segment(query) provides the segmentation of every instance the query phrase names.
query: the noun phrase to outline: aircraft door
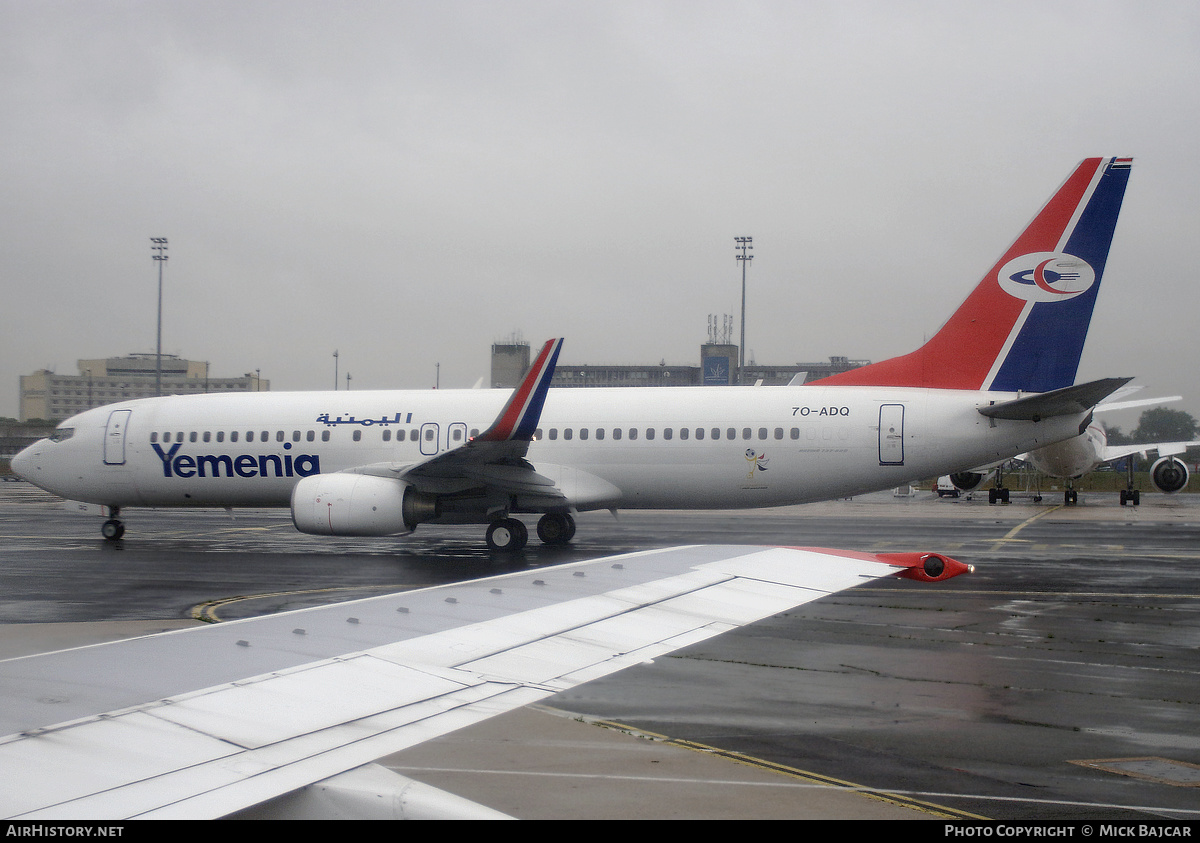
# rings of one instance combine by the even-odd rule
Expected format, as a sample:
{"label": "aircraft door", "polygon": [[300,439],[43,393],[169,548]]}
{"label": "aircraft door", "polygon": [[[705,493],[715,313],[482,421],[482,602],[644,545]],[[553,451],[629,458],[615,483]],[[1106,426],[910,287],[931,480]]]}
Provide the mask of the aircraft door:
{"label": "aircraft door", "polygon": [[420,429],[420,450],[422,455],[431,456],[436,455],[439,451],[439,433],[440,429],[438,423],[423,423]]}
{"label": "aircraft door", "polygon": [[885,404],[880,406],[878,448],[880,465],[904,465],[904,404]]}
{"label": "aircraft door", "polygon": [[131,410],[124,409],[111,411],[106,427],[104,445],[104,464],[109,465],[124,465],[126,461],[125,456],[125,438]]}
{"label": "aircraft door", "polygon": [[450,423],[448,430],[446,446],[447,450],[451,450],[463,446],[467,440],[467,427],[465,423]]}

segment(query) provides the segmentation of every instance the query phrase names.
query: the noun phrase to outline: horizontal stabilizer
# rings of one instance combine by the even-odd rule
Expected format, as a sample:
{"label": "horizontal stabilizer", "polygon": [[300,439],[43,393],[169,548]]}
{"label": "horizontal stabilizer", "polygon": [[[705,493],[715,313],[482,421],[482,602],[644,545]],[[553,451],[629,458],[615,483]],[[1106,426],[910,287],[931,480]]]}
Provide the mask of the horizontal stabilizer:
{"label": "horizontal stabilizer", "polygon": [[1031,395],[1003,403],[980,407],[978,411],[985,416],[996,419],[1038,421],[1045,418],[1083,413],[1092,409],[1105,398],[1132,380],[1132,378],[1110,378]]}

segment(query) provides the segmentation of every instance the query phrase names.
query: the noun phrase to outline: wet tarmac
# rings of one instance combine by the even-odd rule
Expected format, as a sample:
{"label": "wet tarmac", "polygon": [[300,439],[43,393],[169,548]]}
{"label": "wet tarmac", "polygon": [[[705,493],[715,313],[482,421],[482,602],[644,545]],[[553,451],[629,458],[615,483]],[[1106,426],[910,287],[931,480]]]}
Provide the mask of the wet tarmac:
{"label": "wet tarmac", "polygon": [[[473,786],[516,816],[631,816],[630,798],[659,803],[653,816],[875,816],[861,798],[816,814],[804,793],[867,794],[913,816],[980,817],[1003,820],[1200,819],[1200,500],[1147,494],[1139,507],[1121,507],[1111,495],[1084,495],[1076,508],[1014,497],[1012,504],[885,494],[802,507],[746,512],[584,514],[572,547],[554,550],[534,544],[516,558],[489,555],[478,527],[430,528],[400,539],[322,539],[296,534],[285,511],[130,511],[122,542],[100,540],[99,519],[67,513],[55,499],[23,483],[0,484],[0,625],[0,658],[30,647],[31,631],[50,649],[136,620],[169,627],[196,618],[220,620],[657,546],[712,542],[832,546],[871,551],[938,550],[975,565],[977,572],[933,587],[899,580],[842,593],[555,697],[548,711],[532,709],[479,733],[464,733],[387,763],[469,797]],[[587,763],[606,756],[593,744],[601,731],[643,761],[646,746],[752,769],[775,789],[757,802],[710,770],[700,777],[710,796],[657,797],[649,787]],[[454,748],[536,743],[525,730],[539,721],[552,734],[572,719],[607,722],[609,727],[547,740],[534,756],[548,760],[557,746],[581,768],[571,774],[527,770],[483,752],[493,766],[446,761]],[[619,797],[602,800],[598,782],[624,781]]]}

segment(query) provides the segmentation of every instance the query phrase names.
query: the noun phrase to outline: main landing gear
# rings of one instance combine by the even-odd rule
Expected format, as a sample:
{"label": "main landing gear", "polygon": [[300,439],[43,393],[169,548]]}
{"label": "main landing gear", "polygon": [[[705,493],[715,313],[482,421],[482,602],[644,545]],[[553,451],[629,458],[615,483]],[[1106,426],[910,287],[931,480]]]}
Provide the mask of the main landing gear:
{"label": "main landing gear", "polygon": [[107,541],[116,541],[122,538],[125,532],[125,524],[118,518],[119,510],[117,507],[110,507],[111,517],[102,524],[101,531],[103,538]]}
{"label": "main landing gear", "polygon": [[1140,505],[1140,491],[1134,488],[1135,484],[1134,475],[1135,460],[1132,455],[1126,458],[1126,478],[1127,482],[1126,489],[1120,490],[1120,505],[1125,506],[1129,504],[1136,506]]}
{"label": "main landing gear", "polygon": [[[496,552],[514,553],[524,549],[528,541],[528,529],[520,520],[509,517],[492,522],[487,528],[486,541],[489,550]],[[547,513],[540,518],[537,527],[537,533],[540,540],[547,545],[564,545],[573,538],[576,528],[574,520],[570,514],[560,513]]]}

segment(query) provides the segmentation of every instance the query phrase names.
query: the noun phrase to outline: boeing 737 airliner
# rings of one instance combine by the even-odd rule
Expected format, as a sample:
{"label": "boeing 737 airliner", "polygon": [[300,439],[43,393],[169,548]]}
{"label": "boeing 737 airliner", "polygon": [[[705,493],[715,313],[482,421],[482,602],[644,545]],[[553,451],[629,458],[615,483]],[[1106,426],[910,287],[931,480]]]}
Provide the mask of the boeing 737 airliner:
{"label": "boeing 737 airliner", "polygon": [[1093,406],[1129,379],[1073,384],[1130,170],[1130,158],[1083,160],[940,331],[918,351],[802,386],[547,390],[563,341],[549,341],[512,395],[486,390],[275,393],[165,397],[124,402],[78,414],[13,459],[14,472],[63,498],[101,505],[110,515],[101,532],[114,541],[125,533],[119,513],[124,507],[289,507],[298,530],[324,535],[381,536],[409,533],[423,523],[486,523],[489,548],[518,551],[528,536],[518,513],[540,513],[537,534],[547,544],[570,541],[576,511],[623,508],[747,508],[802,503],[886,489],[914,479],[954,473],[1076,437],[1088,428]]}

